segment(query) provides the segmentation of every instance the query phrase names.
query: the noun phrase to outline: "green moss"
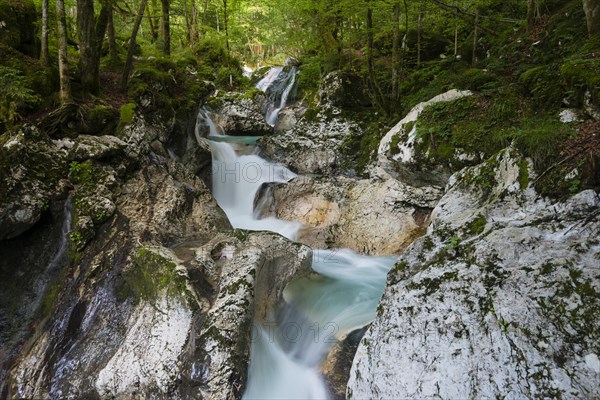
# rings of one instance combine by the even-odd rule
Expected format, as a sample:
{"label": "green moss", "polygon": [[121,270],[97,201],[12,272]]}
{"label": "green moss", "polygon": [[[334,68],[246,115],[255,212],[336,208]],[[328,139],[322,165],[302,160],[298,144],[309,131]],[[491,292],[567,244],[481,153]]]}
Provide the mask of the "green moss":
{"label": "green moss", "polygon": [[427,277],[422,279],[418,282],[412,281],[407,284],[406,287],[409,290],[423,290],[422,296],[427,297],[438,291],[441,285],[446,282],[458,281],[458,271],[449,271],[438,277],[432,278]]}
{"label": "green moss", "polygon": [[525,89],[528,95],[532,97],[535,104],[540,107],[547,110],[553,110],[560,107],[562,100],[565,96],[565,91],[559,83],[559,77],[558,68],[554,65],[545,65],[532,68],[522,73],[519,80]]}
{"label": "green moss", "polygon": [[121,126],[124,126],[130,124],[133,120],[135,114],[136,104],[134,103],[128,103],[123,105],[122,105],[119,111],[120,123]]}
{"label": "green moss", "polygon": [[94,166],[92,160],[88,160],[84,162],[80,162],[74,161],[69,164],[69,177],[72,182],[76,184],[88,187],[97,185],[98,171]]}
{"label": "green moss", "polygon": [[542,264],[540,271],[541,274],[546,275],[547,275],[555,271],[556,267],[555,266],[552,262],[544,262],[546,263]]}
{"label": "green moss", "polygon": [[115,122],[117,118],[117,113],[113,107],[105,105],[97,105],[90,109],[86,114],[86,122],[91,134],[113,134],[114,132]]}
{"label": "green moss", "polygon": [[518,179],[519,184],[521,190],[525,190],[528,187],[529,183],[529,164],[526,159],[521,159],[518,163],[519,170]]}
{"label": "green moss", "polygon": [[402,132],[398,132],[398,133],[392,136],[390,143],[390,153],[393,155],[397,154],[400,152],[399,145],[401,141],[402,137]]}
{"label": "green moss", "polygon": [[581,58],[575,57],[567,60],[560,66],[560,74],[570,89],[571,97],[580,102],[583,94],[588,89],[592,94],[592,102],[597,105],[600,104],[600,58]]}
{"label": "green moss", "polygon": [[486,200],[490,194],[493,188],[497,185],[496,176],[496,171],[499,166],[500,153],[495,156],[488,159],[478,167],[468,169],[464,175],[461,184],[464,187],[474,187],[482,192],[482,201]]}
{"label": "green moss", "polygon": [[424,239],[423,244],[423,248],[425,251],[429,251],[433,250],[434,246],[435,246],[433,241],[431,237],[430,236],[426,236]]}
{"label": "green moss", "polygon": [[487,220],[485,216],[481,214],[479,214],[475,219],[467,224],[467,228],[469,233],[473,235],[477,235],[483,233],[484,230],[487,223]]}
{"label": "green moss", "polygon": [[49,317],[54,309],[54,305],[57,301],[60,290],[60,282],[57,281],[47,287],[46,291],[41,303],[39,311],[41,318]]}
{"label": "green moss", "polygon": [[128,288],[119,287],[118,291],[120,296],[129,293],[133,294],[137,301],[142,300],[151,302],[155,302],[160,294],[166,291],[168,297],[183,298],[188,296],[187,280],[185,276],[178,271],[176,264],[151,249],[141,248],[134,254],[131,264],[122,273],[123,279]]}

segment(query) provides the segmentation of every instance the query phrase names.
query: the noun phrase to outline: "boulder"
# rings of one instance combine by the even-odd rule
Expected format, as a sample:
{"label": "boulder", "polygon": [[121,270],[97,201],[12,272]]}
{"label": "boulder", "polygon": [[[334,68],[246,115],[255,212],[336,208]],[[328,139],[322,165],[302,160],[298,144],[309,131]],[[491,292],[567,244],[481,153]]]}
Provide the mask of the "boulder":
{"label": "boulder", "polygon": [[75,138],[66,138],[55,140],[54,144],[65,152],[67,161],[84,161],[90,159],[94,159],[99,160],[119,156],[123,156],[125,152],[126,143],[114,136],[110,135],[98,136],[80,135]]}
{"label": "boulder", "polygon": [[[448,102],[472,95],[471,91],[459,91],[454,89],[436,96],[428,101],[420,103],[416,106],[384,136],[380,142],[377,153],[377,162],[370,172],[371,176],[383,178],[392,177],[413,186],[435,186],[443,188],[453,171],[436,164],[423,167],[416,161],[415,148],[418,141],[417,132],[418,118],[427,106],[440,102]],[[456,154],[457,158],[466,158],[470,155]]]}
{"label": "boulder", "polygon": [[66,171],[66,160],[62,153],[56,148],[48,137],[33,126],[25,126],[14,132],[8,132],[0,136],[0,194],[0,240],[16,237],[30,228],[39,220],[44,210],[48,208],[50,199],[56,189],[57,183]]}
{"label": "boulder", "polygon": [[600,196],[592,190],[584,191],[562,202],[554,203],[539,197],[522,177],[522,160],[514,150],[508,148],[480,166],[468,168],[453,175],[449,182],[446,193],[433,211],[427,234],[412,244],[389,274],[386,290],[379,307],[377,317],[360,343],[351,371],[347,389],[348,398],[515,398],[598,397],[599,351],[597,344],[600,334],[597,323],[600,300],[600,281],[597,272],[599,245],[594,232],[600,231]]}
{"label": "boulder", "polygon": [[264,215],[272,215],[285,220],[302,222],[306,227],[300,231],[299,241],[317,248],[342,247],[368,254],[395,254],[401,251],[423,232],[429,221],[429,214],[441,196],[441,191],[431,188],[412,188],[392,179],[385,181],[360,180],[341,177],[298,177],[285,184],[271,185],[268,190],[263,191],[266,206],[263,210]]}
{"label": "boulder", "polygon": [[318,92],[321,106],[326,108],[330,107],[347,109],[359,107],[366,107],[371,105],[371,101],[367,94],[362,79],[356,75],[351,73],[340,71],[333,71],[328,74],[321,80]]}
{"label": "boulder", "polygon": [[327,174],[339,171],[343,158],[341,150],[345,141],[352,135],[359,135],[363,132],[358,124],[342,117],[337,116],[329,117],[322,113],[314,120],[310,120],[305,116],[288,130],[277,132],[261,139],[260,144],[264,154],[271,159],[286,165],[295,172],[305,174]]}
{"label": "boulder", "polygon": [[227,135],[242,136],[261,136],[272,132],[273,128],[266,123],[263,111],[264,95],[259,93],[254,93],[255,97],[251,98],[239,93],[226,93],[219,98],[221,104],[216,115],[215,121],[224,131]]}

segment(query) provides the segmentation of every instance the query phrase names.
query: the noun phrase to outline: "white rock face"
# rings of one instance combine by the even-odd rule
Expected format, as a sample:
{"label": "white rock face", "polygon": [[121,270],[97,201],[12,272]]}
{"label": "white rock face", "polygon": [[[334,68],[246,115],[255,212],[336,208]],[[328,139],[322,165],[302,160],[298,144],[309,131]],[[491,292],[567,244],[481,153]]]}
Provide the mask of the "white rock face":
{"label": "white rock face", "polygon": [[248,98],[243,97],[243,94],[237,93],[225,93],[221,99],[223,103],[216,117],[215,122],[229,135],[256,136],[260,136],[272,132],[273,128],[266,123],[262,107],[260,102],[264,102],[264,95],[260,94],[260,101]]}
{"label": "white rock face", "polygon": [[345,139],[353,135],[361,135],[362,129],[354,122],[335,116],[330,118],[320,114],[314,121],[307,121],[305,117],[296,123],[291,129],[278,132],[274,135],[267,136],[262,139],[260,144],[264,154],[273,160],[285,164],[297,173],[330,173],[335,170],[340,162],[341,147]]}
{"label": "white rock face", "polygon": [[131,317],[132,321],[123,343],[105,367],[100,371],[96,384],[96,388],[101,396],[116,398],[131,398],[132,393],[136,392],[140,386],[147,387],[155,387],[164,394],[168,393],[173,387],[179,372],[178,363],[178,358],[185,344],[192,325],[192,312],[189,307],[176,299],[170,299],[165,295],[154,304],[143,302]]}
{"label": "white rock face", "polygon": [[441,191],[431,187],[421,188],[409,187],[394,179],[382,180],[360,180],[342,177],[299,177],[285,184],[272,186],[272,214],[281,219],[302,222],[306,228],[300,231],[299,241],[317,248],[335,247],[348,248],[367,254],[397,254],[413,241],[428,224],[429,213],[441,196]]}
{"label": "white rock face", "polygon": [[429,100],[418,104],[395,126],[384,136],[380,143],[378,150],[378,155],[385,155],[389,150],[392,139],[395,135],[404,133],[408,134],[408,139],[401,142],[400,151],[398,159],[403,162],[408,162],[413,158],[412,149],[414,145],[416,130],[413,126],[410,132],[404,132],[404,128],[408,123],[417,121],[418,117],[427,106],[440,102],[447,102],[456,100],[468,96],[472,95],[472,91],[461,91],[453,89]]}
{"label": "white rock face", "polygon": [[559,114],[560,121],[564,123],[568,123],[580,121],[583,119],[580,111],[576,109],[563,109]]}
{"label": "white rock face", "polygon": [[68,160],[75,160],[80,161],[90,159],[98,159],[110,157],[123,153],[126,145],[123,141],[116,137],[108,135],[102,136],[79,135],[78,137],[73,139],[69,138],[54,140],[54,144],[60,149],[66,152],[66,156]]}
{"label": "white rock face", "polygon": [[452,177],[445,194],[432,214],[432,223],[426,235],[412,244],[388,276],[388,284],[375,320],[362,340],[354,360],[347,389],[347,398],[438,398],[447,399],[488,398],[594,398],[600,396],[598,357],[600,338],[599,318],[600,300],[600,241],[600,197],[592,190],[582,192],[564,202],[553,204],[538,197],[532,188],[521,188],[518,161],[507,150],[480,166],[463,170]]}

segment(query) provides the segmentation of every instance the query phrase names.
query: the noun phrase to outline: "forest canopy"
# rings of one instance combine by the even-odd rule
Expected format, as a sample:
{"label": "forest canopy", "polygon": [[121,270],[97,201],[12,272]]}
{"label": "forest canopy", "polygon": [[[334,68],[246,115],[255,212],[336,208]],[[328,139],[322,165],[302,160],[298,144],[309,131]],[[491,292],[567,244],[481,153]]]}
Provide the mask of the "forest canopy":
{"label": "forest canopy", "polygon": [[[510,1],[490,0],[462,1],[452,0],[301,0],[292,2],[280,0],[253,1],[229,0],[0,0],[1,80],[10,82],[2,88],[1,121],[11,124],[28,110],[73,102],[73,95],[80,99],[110,93],[114,97],[131,89],[128,84],[134,70],[157,59],[176,61],[192,59],[201,65],[201,77],[229,87],[246,83],[240,72],[244,63],[252,68],[283,63],[287,57],[295,57],[302,62],[300,82],[305,94],[316,89],[320,78],[330,71],[341,70],[351,73],[364,83],[371,103],[387,115],[400,114],[422,97],[418,92],[424,90],[429,94],[449,85],[441,75],[453,81],[464,81],[477,90],[483,85],[493,86],[499,78],[525,82],[531,91],[545,92],[534,83],[562,72],[561,81],[576,79],[597,94],[598,82],[581,71],[565,71],[564,58],[593,55],[590,72],[598,72],[597,56],[600,24],[600,0],[514,0]],[[553,104],[562,93],[537,93]],[[531,70],[544,65],[545,74]],[[437,80],[438,87],[426,88],[427,84]]]}

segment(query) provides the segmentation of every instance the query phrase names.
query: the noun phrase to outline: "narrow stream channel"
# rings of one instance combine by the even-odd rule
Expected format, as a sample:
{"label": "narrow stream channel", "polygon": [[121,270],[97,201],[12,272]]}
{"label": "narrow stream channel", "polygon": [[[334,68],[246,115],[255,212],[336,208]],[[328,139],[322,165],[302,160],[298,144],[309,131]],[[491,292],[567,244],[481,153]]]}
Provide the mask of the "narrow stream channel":
{"label": "narrow stream channel", "polygon": [[[375,318],[376,308],[385,286],[387,271],[395,264],[396,256],[365,256],[348,249],[323,249],[314,251],[312,267],[318,274],[292,282],[284,292],[285,304],[281,305],[275,321],[267,326],[257,323],[254,328],[245,399],[328,399],[329,395],[320,371],[320,367],[332,346],[353,330],[364,326]],[[251,230],[266,230],[276,232],[292,240],[296,239],[302,223],[285,221],[272,217],[260,218],[260,209],[255,209],[255,197],[263,183],[274,182],[285,183],[297,176],[284,166],[269,162],[258,155],[258,149],[251,139],[228,136],[214,123],[206,111],[202,110],[197,117],[210,127],[210,143],[213,155],[213,193],[217,202],[226,213],[233,227]],[[276,66],[257,86],[268,94],[273,103],[265,108],[267,122],[273,123],[293,89],[296,71]]]}

